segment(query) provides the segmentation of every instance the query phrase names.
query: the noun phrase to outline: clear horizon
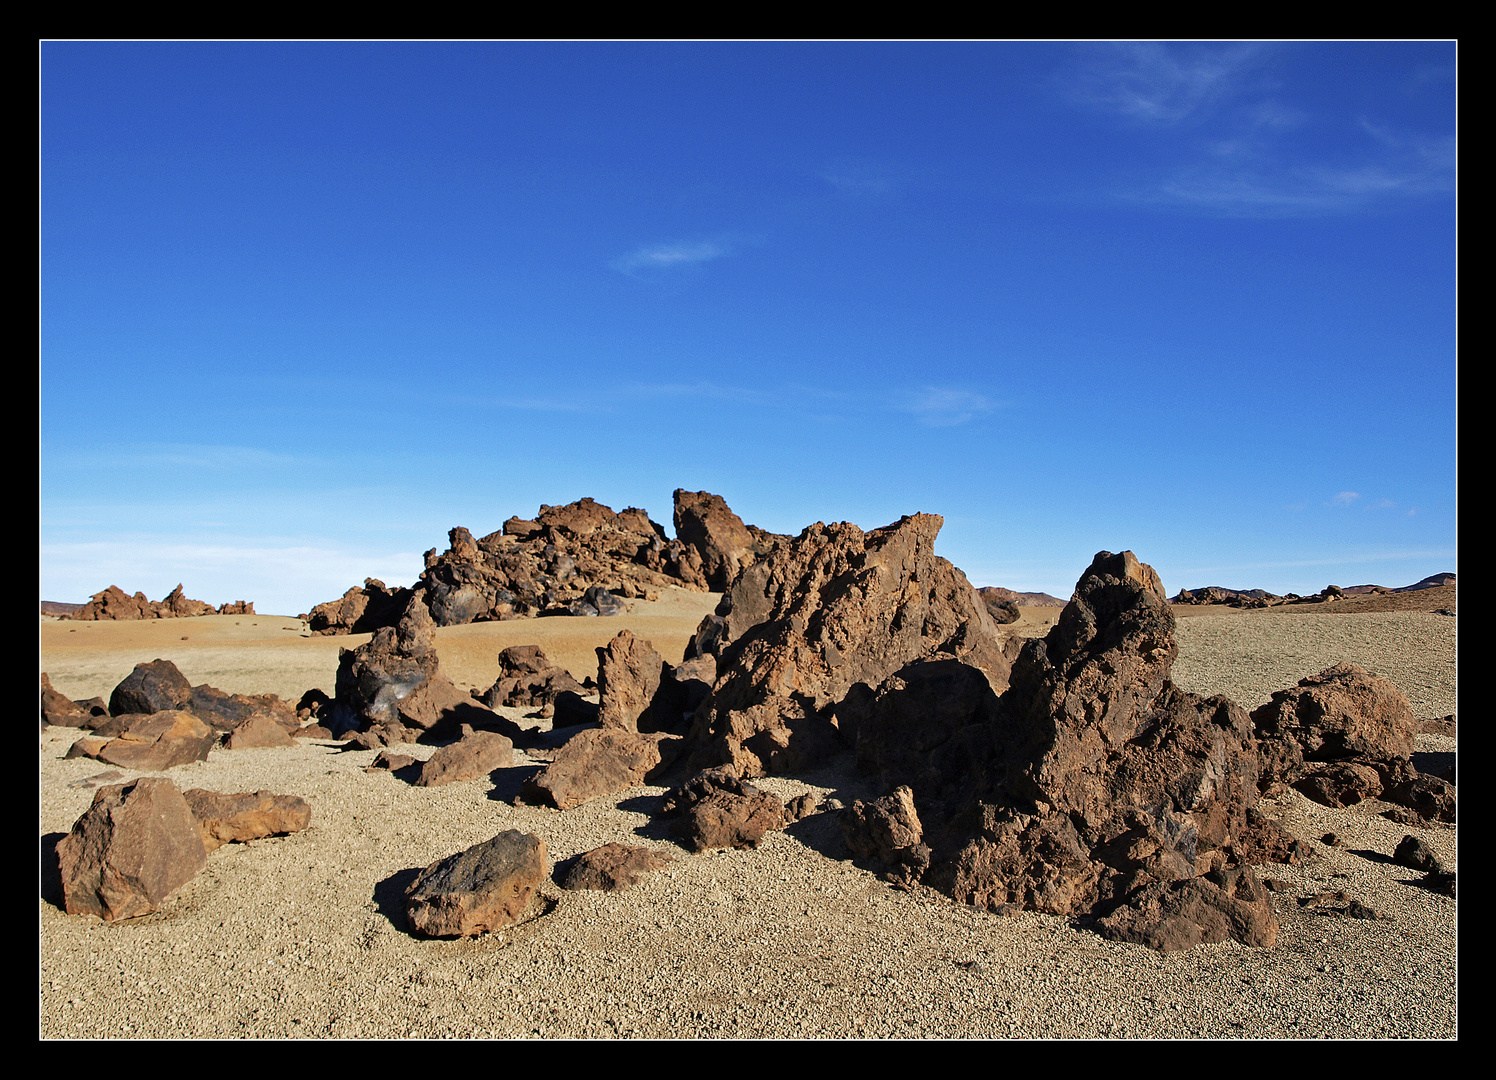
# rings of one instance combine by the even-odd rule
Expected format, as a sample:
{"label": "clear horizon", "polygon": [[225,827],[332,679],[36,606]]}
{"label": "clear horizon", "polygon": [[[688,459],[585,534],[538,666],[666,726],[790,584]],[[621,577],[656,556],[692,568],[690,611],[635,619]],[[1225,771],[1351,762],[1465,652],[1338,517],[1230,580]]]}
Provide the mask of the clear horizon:
{"label": "clear horizon", "polygon": [[937,549],[978,584],[1067,596],[1096,551],[1129,549],[1158,570],[1169,592],[1212,585],[1311,594],[1330,584],[1403,586],[1456,567],[1456,45],[1452,42],[1202,43],[42,43],[39,50],[39,582],[42,599],[78,603],[112,584],[159,600],[179,582],[195,600],[251,600],[263,614],[302,613],[370,577],[408,586],[455,524],[486,535],[508,518],[589,496],[617,510],[640,505],[669,530],[674,488],[716,492],[748,523],[793,535],[817,520],[875,528],[917,511],[946,517]]}

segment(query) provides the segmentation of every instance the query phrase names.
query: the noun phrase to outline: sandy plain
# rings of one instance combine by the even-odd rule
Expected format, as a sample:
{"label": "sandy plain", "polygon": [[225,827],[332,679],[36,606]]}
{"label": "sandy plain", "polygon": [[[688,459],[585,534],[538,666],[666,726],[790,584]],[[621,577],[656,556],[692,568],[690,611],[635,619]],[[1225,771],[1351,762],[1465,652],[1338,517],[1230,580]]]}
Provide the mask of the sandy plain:
{"label": "sandy plain", "polygon": [[[688,854],[651,817],[666,788],[644,786],[564,812],[514,803],[521,782],[540,767],[522,755],[490,779],[421,790],[390,774],[363,772],[375,754],[309,741],[287,750],[221,750],[167,774],[181,788],[296,793],[313,805],[312,827],[297,835],[221,847],[204,871],[153,915],[113,925],[63,912],[56,902],[54,845],[89,805],[106,767],[87,759],[63,760],[77,731],[53,728],[39,734],[39,1032],[43,1038],[1368,1038],[1457,1037],[1456,902],[1423,889],[1389,855],[1408,829],[1380,817],[1378,802],[1332,811],[1291,792],[1263,808],[1313,849],[1303,865],[1264,868],[1288,887],[1274,897],[1282,929],[1272,950],[1222,944],[1171,955],[1107,941],[1066,919],[1032,913],[1004,917],[962,906],[930,891],[899,892],[849,860],[833,814],[811,816],[749,851]],[[1398,684],[1420,717],[1456,713],[1456,618],[1438,613],[1449,594],[1396,610],[1179,609],[1177,683],[1199,693],[1225,693],[1250,710],[1301,677],[1342,659],[1359,663]],[[195,683],[295,698],[314,685],[331,692],[339,652],[368,636],[312,638],[294,617],[214,616],[138,623],[40,622],[40,667],[68,697],[105,696],[139,661],[168,657]],[[420,940],[404,930],[402,889],[427,864],[511,828],[540,835],[554,863],[611,840],[668,852],[672,863],[623,894],[569,893],[550,883],[526,922],[498,933],[462,941]],[[501,647],[536,642],[579,677],[596,672],[595,648],[626,626],[673,659],[716,596],[672,590],[613,619],[541,619],[440,629],[437,644],[445,672],[461,686],[487,688]],[[760,781],[785,799],[806,792],[843,799],[877,796],[845,759],[818,773]],[[1341,889],[1379,913],[1373,921],[1317,913],[1298,898]],[[1456,863],[1456,830],[1449,826],[1421,832],[1446,862]],[[1059,609],[1025,609],[1016,633],[1044,634]],[[1421,754],[1454,754],[1454,739],[1420,735]],[[403,751],[424,759],[435,748],[409,745]]]}

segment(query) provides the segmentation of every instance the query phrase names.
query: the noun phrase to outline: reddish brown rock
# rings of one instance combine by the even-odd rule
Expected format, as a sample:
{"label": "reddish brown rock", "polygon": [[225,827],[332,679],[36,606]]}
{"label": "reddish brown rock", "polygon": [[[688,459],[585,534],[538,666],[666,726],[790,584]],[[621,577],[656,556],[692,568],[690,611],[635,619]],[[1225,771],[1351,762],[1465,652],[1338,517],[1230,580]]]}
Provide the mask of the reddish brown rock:
{"label": "reddish brown rock", "polygon": [[1122,906],[1100,920],[1098,926],[1102,935],[1114,940],[1144,944],[1167,954],[1200,945],[1234,940],[1250,946],[1269,948],[1275,943],[1278,923],[1265,888],[1260,884],[1250,867],[1170,883],[1155,881],[1134,892]]}
{"label": "reddish brown rock", "polygon": [[715,633],[719,676],[708,697],[697,710],[690,736],[693,768],[732,763],[743,776],[805,768],[825,759],[844,743],[833,710],[858,683],[872,687],[913,661],[944,651],[981,669],[996,687],[1006,686],[1009,665],[1000,633],[964,574],[932,552],[943,519],[935,515],[916,515],[867,533],[851,524],[815,525],[741,572],[717,610],[724,623]]}
{"label": "reddish brown rock", "polygon": [[62,873],[64,905],[69,914],[89,913],[111,922],[151,913],[206,866],[206,852],[196,820],[176,785],[163,778],[142,778],[129,784],[103,787],[96,792],[93,804],[56,848]]}
{"label": "reddish brown rock", "polygon": [[378,579],[366,578],[363,586],[350,588],[340,599],[318,605],[301,617],[308,622],[309,628],[314,635],[327,635],[372,632],[382,626],[394,626],[411,598],[411,590],[400,588],[391,589]]}
{"label": "reddish brown rock", "polygon": [[917,880],[930,863],[930,848],[922,843],[923,831],[914,802],[912,789],[901,785],[889,795],[870,802],[855,800],[842,815],[843,836],[854,857],[884,867],[900,879]]}
{"label": "reddish brown rock", "polygon": [[406,917],[411,930],[427,937],[465,937],[491,932],[518,920],[548,873],[546,845],[540,838],[510,830],[480,844],[428,866],[409,886],[406,893]]}
{"label": "reddish brown rock", "polygon": [[1390,683],[1354,665],[1340,664],[1300,681],[1297,687],[1275,693],[1269,703],[1251,713],[1263,762],[1262,781],[1265,786],[1278,782],[1292,783],[1306,773],[1306,763],[1364,760],[1407,760],[1413,751],[1417,722],[1405,697]]}
{"label": "reddish brown rock", "polygon": [[97,759],[100,751],[112,741],[106,738],[85,736],[75,741],[64,756],[66,760],[81,757]]}
{"label": "reddish brown rock", "polygon": [[257,712],[252,715],[230,733],[226,746],[231,750],[258,748],[287,747],[295,745],[295,741],[288,729],[269,713]]}
{"label": "reddish brown rock", "polygon": [[563,668],[550,661],[537,645],[510,646],[499,653],[499,676],[481,699],[487,707],[540,707],[542,717],[552,714],[556,699],[563,693],[584,694],[584,688]]}
{"label": "reddish brown rock", "polygon": [[700,557],[700,568],[710,590],[724,591],[742,569],[756,560],[759,554],[755,537],[739,516],[732,512],[720,496],[704,492],[689,492],[679,488],[674,494],[674,523],[678,539],[696,550]]}
{"label": "reddish brown rock", "polygon": [[98,759],[110,764],[139,771],[162,771],[194,761],[205,761],[217,740],[217,733],[192,714],[184,711],[168,710],[137,717],[119,736],[106,744],[97,754]]}
{"label": "reddish brown rock", "polygon": [[691,849],[697,851],[730,848],[746,849],[756,847],[768,832],[783,828],[786,823],[783,804],[776,796],[740,779],[731,766],[721,766],[700,773],[671,792],[662,803],[662,813],[677,816],[674,832]]}
{"label": "reddish brown rock", "polygon": [[46,672],[40,674],[40,702],[41,720],[44,725],[90,728],[95,725],[96,715],[91,703],[75,701],[67,698],[53,688]]}
{"label": "reddish brown rock", "polygon": [[183,795],[199,827],[205,849],[210,852],[227,843],[242,842],[301,831],[310,825],[311,808],[303,798],[290,795],[279,795],[266,791],[226,794],[191,788]]}
{"label": "reddish brown rock", "polygon": [[650,642],[635,638],[629,630],[622,630],[607,646],[596,649],[599,661],[598,685],[600,698],[599,719],[603,727],[631,731],[641,731],[640,718],[650,708],[660,687],[665,664]]}
{"label": "reddish brown rock", "polygon": [[1332,764],[1316,770],[1295,782],[1294,787],[1316,802],[1333,807],[1346,807],[1381,794],[1383,787],[1380,774],[1375,768],[1353,762]]}
{"label": "reddish brown rock", "polygon": [[680,738],[658,733],[644,734],[616,729],[600,728],[581,731],[560,748],[551,764],[525,786],[526,797],[564,810],[601,796],[625,790],[655,778],[673,762],[681,743]]}
{"label": "reddish brown rock", "polygon": [[415,782],[415,786],[430,787],[482,778],[497,769],[510,767],[513,763],[513,742],[504,736],[491,732],[469,730],[459,741],[441,748],[424,763],[419,777]]}
{"label": "reddish brown rock", "polygon": [[665,853],[657,853],[647,848],[611,843],[582,853],[566,870],[559,882],[562,888],[569,890],[595,890],[609,892],[619,892],[638,884],[645,874],[662,869],[671,862],[671,856]]}
{"label": "reddish brown rock", "polygon": [[192,686],[172,662],[159,658],[151,662],[137,664],[131,674],[113,689],[108,707],[111,715],[146,714],[164,710],[181,709],[191,703]]}

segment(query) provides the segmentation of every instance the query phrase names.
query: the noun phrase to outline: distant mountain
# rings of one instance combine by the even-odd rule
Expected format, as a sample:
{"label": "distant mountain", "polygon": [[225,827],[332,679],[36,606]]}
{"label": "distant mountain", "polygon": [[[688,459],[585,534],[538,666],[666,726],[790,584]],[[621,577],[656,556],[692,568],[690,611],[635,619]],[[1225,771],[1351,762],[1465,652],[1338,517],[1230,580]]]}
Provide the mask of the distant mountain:
{"label": "distant mountain", "polygon": [[40,614],[52,616],[61,616],[70,615],[84,607],[84,604],[48,601],[40,601]]}
{"label": "distant mountain", "polygon": [[1020,607],[1065,607],[1066,601],[1042,592],[1019,592],[999,587],[988,586],[977,590],[985,597],[991,597],[999,601],[1011,602]]}

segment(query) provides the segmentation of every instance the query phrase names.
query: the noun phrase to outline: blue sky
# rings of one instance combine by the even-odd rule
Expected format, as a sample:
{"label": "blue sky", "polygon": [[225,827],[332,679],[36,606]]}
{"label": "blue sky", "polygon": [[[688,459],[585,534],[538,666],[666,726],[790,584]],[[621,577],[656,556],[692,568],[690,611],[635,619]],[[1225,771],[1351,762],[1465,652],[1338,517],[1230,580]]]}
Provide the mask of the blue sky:
{"label": "blue sky", "polygon": [[456,523],[485,535],[509,516],[584,497],[645,508],[669,529],[674,488],[718,492],[749,522],[787,533],[821,519],[875,527],[917,510],[946,516],[938,548],[975,582],[1066,595],[1096,550],[1133,549],[1174,590],[1211,584],[1311,593],[1329,583],[1402,585],[1456,565],[1455,45],[1438,43],[591,43],[389,44],[43,43],[39,63],[39,553],[41,598],[78,601],[112,583],[158,598],[180,581],[192,597],[294,615],[370,576],[406,585]]}

